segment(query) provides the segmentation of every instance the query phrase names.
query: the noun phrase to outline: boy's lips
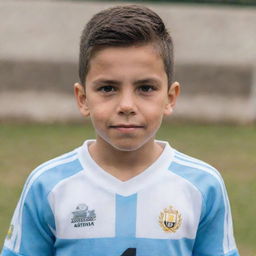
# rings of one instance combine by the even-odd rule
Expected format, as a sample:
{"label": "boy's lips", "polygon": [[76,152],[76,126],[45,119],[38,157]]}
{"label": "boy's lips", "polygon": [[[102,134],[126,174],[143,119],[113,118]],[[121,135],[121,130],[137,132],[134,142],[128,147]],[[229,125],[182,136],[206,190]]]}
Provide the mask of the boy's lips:
{"label": "boy's lips", "polygon": [[110,125],[109,128],[115,129],[122,132],[131,132],[135,130],[144,128],[144,126],[143,125],[131,124],[117,124],[115,125]]}
{"label": "boy's lips", "polygon": [[114,125],[111,125],[108,127],[113,128],[143,128],[144,126],[143,125],[131,124],[118,124]]}

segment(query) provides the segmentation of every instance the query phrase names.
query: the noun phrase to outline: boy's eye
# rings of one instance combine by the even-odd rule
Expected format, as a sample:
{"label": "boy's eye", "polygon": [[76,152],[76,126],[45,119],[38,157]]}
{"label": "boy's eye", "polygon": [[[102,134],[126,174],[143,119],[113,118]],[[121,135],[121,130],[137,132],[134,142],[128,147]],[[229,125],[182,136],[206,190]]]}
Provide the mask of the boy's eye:
{"label": "boy's eye", "polygon": [[150,92],[156,90],[154,86],[146,85],[142,85],[144,86],[140,86],[139,89],[140,91],[145,92]]}
{"label": "boy's eye", "polygon": [[114,92],[115,90],[116,89],[112,86],[103,86],[99,88],[98,87],[98,91],[104,92],[105,93]]}

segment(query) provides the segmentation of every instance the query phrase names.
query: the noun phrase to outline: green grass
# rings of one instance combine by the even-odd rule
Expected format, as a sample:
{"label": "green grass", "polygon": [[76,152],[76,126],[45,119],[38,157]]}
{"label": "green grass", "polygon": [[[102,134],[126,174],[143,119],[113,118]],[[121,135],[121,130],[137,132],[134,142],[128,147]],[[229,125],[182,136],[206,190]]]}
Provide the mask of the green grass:
{"label": "green grass", "polygon": [[[190,155],[201,159],[211,164],[219,169],[226,183],[231,203],[233,216],[236,240],[239,248],[241,256],[256,256],[256,220],[256,168],[256,127],[250,126],[221,126],[176,124],[164,123],[158,134],[158,139],[169,140],[173,147]],[[83,140],[94,137],[94,132],[89,124],[81,125],[28,125],[0,124],[0,247],[1,247],[9,225],[11,217],[20,194],[23,185],[28,174],[38,165],[43,162],[61,154],[67,152],[80,145]]]}

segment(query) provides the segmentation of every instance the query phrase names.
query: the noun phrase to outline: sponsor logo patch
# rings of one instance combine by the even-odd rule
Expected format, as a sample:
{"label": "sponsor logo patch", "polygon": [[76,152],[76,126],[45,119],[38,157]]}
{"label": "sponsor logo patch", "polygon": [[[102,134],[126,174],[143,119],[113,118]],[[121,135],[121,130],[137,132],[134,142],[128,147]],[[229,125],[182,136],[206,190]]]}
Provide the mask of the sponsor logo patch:
{"label": "sponsor logo patch", "polygon": [[95,210],[89,210],[88,206],[85,204],[80,204],[76,207],[75,211],[72,212],[73,216],[71,219],[71,223],[73,224],[75,228],[84,227],[94,226],[96,219],[96,217]]}

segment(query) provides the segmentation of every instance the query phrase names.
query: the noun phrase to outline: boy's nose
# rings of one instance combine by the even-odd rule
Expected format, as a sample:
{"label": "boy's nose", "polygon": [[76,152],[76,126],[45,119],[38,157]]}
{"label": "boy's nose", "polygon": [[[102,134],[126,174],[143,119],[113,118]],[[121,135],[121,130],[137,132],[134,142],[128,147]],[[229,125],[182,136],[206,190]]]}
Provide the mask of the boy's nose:
{"label": "boy's nose", "polygon": [[121,95],[120,96],[120,100],[118,108],[118,113],[122,115],[135,115],[136,113],[136,105],[134,99],[134,95],[133,95],[129,92],[125,92]]}

